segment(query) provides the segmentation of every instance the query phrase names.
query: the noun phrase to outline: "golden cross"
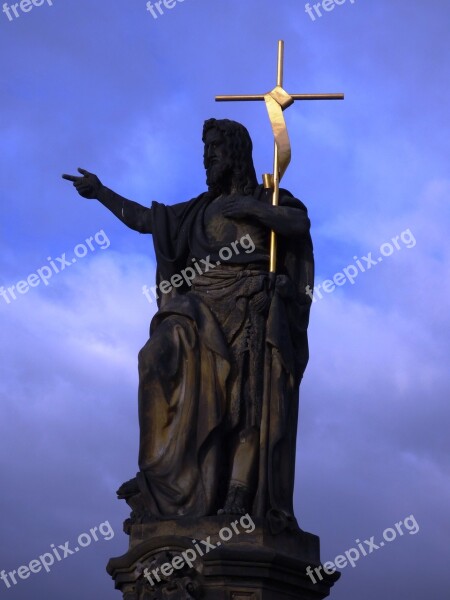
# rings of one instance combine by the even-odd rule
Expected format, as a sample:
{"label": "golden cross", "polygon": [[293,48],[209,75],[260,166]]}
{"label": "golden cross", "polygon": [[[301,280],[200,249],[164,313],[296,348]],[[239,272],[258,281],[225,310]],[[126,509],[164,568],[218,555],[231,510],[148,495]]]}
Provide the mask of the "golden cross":
{"label": "golden cross", "polygon": [[[278,40],[277,80],[276,86],[270,93],[258,95],[220,95],[215,97],[215,101],[265,101],[275,140],[274,149],[273,174],[263,174],[264,187],[268,189],[273,188],[272,205],[277,207],[279,200],[279,183],[290,161],[291,153],[290,144],[285,121],[282,112],[297,100],[340,100],[344,98],[344,94],[288,94],[283,88],[284,41]],[[272,229],[270,247],[270,273],[276,274],[276,251],[277,242],[275,233]]]}

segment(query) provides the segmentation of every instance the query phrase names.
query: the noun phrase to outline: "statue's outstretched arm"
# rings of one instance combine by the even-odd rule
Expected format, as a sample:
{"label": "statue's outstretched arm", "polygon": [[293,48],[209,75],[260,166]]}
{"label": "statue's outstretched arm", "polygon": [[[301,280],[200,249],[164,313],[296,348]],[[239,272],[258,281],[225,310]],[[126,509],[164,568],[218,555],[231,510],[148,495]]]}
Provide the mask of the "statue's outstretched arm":
{"label": "statue's outstretched arm", "polygon": [[77,169],[83,176],[76,176],[64,174],[62,177],[68,181],[72,181],[74,186],[82,197],[90,199],[97,199],[128,227],[141,233],[152,233],[152,213],[151,209],[129,200],[121,196],[105,186],[101,182],[97,176],[83,169]]}

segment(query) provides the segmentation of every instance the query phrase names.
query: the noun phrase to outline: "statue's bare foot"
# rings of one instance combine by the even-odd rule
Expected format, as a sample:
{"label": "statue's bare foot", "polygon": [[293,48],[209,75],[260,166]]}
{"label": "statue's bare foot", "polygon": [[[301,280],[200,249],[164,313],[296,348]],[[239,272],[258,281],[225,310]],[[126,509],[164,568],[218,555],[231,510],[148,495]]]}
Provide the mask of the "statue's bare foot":
{"label": "statue's bare foot", "polygon": [[247,509],[249,492],[248,488],[242,485],[236,484],[231,484],[224,507],[218,511],[218,515],[230,514],[231,515],[245,515],[248,511],[248,507]]}
{"label": "statue's bare foot", "polygon": [[140,489],[138,485],[137,478],[135,477],[122,484],[116,492],[119,499],[123,499],[127,500],[127,499],[140,493]]}

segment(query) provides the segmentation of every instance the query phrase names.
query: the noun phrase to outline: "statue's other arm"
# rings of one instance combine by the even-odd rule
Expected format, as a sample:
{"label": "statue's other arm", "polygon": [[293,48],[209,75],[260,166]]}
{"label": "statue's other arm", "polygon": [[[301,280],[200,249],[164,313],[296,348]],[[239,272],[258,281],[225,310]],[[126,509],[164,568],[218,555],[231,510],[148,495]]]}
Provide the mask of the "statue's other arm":
{"label": "statue's other arm", "polygon": [[62,175],[64,179],[71,181],[81,196],[90,199],[97,199],[128,227],[141,233],[152,233],[152,210],[121,196],[105,186],[100,181],[97,176],[83,169],[77,169],[83,176]]}
{"label": "statue's other arm", "polygon": [[289,206],[274,206],[258,202],[255,206],[255,212],[252,216],[263,225],[269,229],[273,230],[278,234],[285,237],[298,236],[303,236],[309,232],[310,228],[310,221],[305,211],[300,208],[296,208]]}
{"label": "statue's other arm", "polygon": [[258,201],[249,196],[240,196],[236,195],[230,197],[227,201],[224,208],[224,216],[238,219],[249,218],[258,222],[269,229],[273,230],[278,234],[286,237],[295,236],[304,236],[310,231],[310,221],[305,210],[301,206],[299,202],[289,195],[290,205],[273,206],[270,204]]}

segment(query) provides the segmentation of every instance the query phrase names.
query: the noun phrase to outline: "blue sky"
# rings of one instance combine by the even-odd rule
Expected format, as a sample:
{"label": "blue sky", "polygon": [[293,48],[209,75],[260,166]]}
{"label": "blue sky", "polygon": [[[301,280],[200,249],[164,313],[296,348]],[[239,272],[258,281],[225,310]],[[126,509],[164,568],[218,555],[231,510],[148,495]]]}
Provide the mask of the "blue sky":
{"label": "blue sky", "polygon": [[142,285],[153,285],[155,265],[151,238],[127,229],[95,201],[82,200],[60,176],[81,166],[98,174],[104,184],[147,206],[154,199],[170,204],[190,199],[205,189],[201,135],[203,121],[210,117],[237,119],[248,127],[253,139],[256,170],[260,174],[271,170],[273,138],[263,104],[214,104],[215,94],[268,92],[275,84],[276,40],[285,39],[285,88],[291,93],[346,92],[345,102],[297,102],[286,113],[294,157],[282,184],[309,206],[319,285],[370,253],[384,260],[319,299],[313,305],[310,329],[311,358],[301,389],[295,505],[301,528],[320,535],[323,562],[354,546],[413,514],[421,529],[416,535],[405,534],[346,569],[331,596],[335,600],[388,600],[442,598],[448,590],[449,472],[449,244],[448,240],[450,175],[448,171],[449,3],[443,0],[429,2],[349,0],[312,21],[302,0],[184,1],[155,20],[141,0],[94,3],[83,0],[54,0],[10,20],[0,11],[1,153],[0,286],[11,287],[66,254],[70,266],[14,298],[0,296],[0,315],[3,340],[0,351],[1,531],[0,569],[10,571],[107,520],[115,532],[112,540],[103,539],[8,589],[0,580],[0,599],[25,600],[32,598],[118,598],[104,567],[109,557],[124,553],[128,539],[120,530],[128,509],[115,499],[115,488],[135,472],[137,459],[137,353],[146,340],[153,308],[142,294]]}

